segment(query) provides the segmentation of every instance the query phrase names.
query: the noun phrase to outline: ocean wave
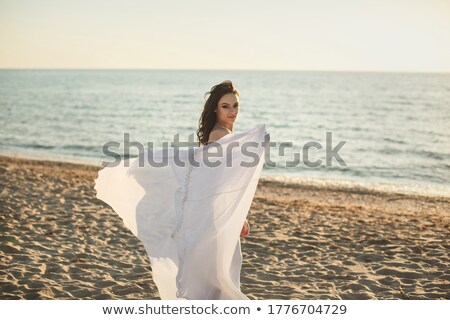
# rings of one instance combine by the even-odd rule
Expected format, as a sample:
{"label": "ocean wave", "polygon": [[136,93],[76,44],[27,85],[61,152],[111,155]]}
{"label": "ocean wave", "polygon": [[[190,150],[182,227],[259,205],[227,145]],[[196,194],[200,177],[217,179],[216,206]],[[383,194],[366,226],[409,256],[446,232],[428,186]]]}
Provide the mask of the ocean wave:
{"label": "ocean wave", "polygon": [[101,148],[99,146],[95,146],[77,145],[65,145],[60,148],[67,150],[79,150],[90,151],[99,152],[97,151]]}
{"label": "ocean wave", "polygon": [[48,150],[56,148],[56,146],[49,145],[45,145],[36,143],[30,143],[28,144],[18,144],[17,146],[23,147],[23,148],[40,149],[44,149]]}
{"label": "ocean wave", "polygon": [[298,176],[269,175],[264,173],[261,177],[261,181],[275,181],[290,184],[313,187],[335,189],[357,192],[371,192],[394,193],[398,193],[406,195],[442,196],[450,198],[450,187],[446,186],[427,185],[416,183],[406,184],[398,184],[383,182],[366,182],[343,179],[330,179],[314,177]]}

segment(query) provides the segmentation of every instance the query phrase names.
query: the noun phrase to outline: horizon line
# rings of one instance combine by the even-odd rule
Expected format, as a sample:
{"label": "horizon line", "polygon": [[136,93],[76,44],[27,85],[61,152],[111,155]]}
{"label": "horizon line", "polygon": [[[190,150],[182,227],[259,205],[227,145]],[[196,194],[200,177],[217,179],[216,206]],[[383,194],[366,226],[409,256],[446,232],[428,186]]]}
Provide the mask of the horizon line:
{"label": "horizon line", "polygon": [[14,67],[10,68],[0,68],[0,71],[229,71],[274,72],[314,72],[321,73],[319,72],[351,73],[397,73],[420,74],[449,74],[450,71],[416,71],[394,70],[319,70],[283,69],[225,69],[179,68],[49,68],[35,67],[19,68]]}

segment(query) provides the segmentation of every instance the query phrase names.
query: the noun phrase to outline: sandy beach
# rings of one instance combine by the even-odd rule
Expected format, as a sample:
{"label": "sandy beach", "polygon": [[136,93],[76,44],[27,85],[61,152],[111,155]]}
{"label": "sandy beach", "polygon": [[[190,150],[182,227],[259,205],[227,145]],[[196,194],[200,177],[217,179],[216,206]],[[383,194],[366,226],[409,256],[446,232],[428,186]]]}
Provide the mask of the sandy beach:
{"label": "sandy beach", "polygon": [[[396,193],[342,190],[278,182],[261,179],[248,217],[251,227],[251,236],[241,239],[244,259],[241,276],[241,290],[252,299],[450,299],[450,197],[407,195]],[[0,210],[0,299],[159,299],[158,292],[153,282],[148,258],[141,243],[132,235],[112,209],[95,197],[94,180],[100,167],[38,160],[30,160],[0,156],[1,194]]]}

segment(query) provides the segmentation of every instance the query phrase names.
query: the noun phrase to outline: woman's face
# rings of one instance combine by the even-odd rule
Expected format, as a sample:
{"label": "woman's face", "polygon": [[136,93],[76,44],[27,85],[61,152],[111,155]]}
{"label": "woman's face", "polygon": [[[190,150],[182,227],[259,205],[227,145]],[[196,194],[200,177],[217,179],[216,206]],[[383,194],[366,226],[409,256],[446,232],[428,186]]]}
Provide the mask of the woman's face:
{"label": "woman's face", "polygon": [[223,125],[227,124],[232,126],[236,120],[239,110],[239,96],[233,93],[228,93],[223,95],[219,101],[216,109],[217,115],[217,121]]}

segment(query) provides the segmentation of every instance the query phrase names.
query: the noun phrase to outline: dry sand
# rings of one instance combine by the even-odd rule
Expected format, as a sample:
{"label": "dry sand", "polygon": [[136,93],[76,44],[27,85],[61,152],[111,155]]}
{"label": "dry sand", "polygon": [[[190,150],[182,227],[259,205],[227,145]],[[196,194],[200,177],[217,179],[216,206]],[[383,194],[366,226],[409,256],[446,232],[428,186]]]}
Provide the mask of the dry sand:
{"label": "dry sand", "polygon": [[[450,299],[450,293],[450,201],[449,197],[406,195],[390,193],[337,190],[269,181],[261,179],[248,217],[251,227],[251,236],[241,239],[244,259],[241,276],[241,290],[252,299]],[[0,299],[159,299],[158,292],[153,282],[148,258],[142,245],[123,224],[111,208],[95,197],[94,180],[100,167],[5,157],[0,156],[1,193],[0,203]]]}

